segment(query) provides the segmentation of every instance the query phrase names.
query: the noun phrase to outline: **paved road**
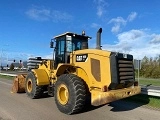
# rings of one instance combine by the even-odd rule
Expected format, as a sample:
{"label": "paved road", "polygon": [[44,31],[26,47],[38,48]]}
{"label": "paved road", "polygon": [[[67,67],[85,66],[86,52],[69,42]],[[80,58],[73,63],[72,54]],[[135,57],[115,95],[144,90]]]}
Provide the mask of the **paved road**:
{"label": "paved road", "polygon": [[45,98],[39,99],[35,99],[33,100],[27,97],[26,94],[15,94],[10,92],[11,88],[12,81],[10,80],[4,80],[0,79],[0,120],[87,120],[137,120],[152,120],[156,119],[156,120],[160,119],[160,111],[156,110],[149,109],[141,105],[133,104],[135,103],[130,103],[123,101],[119,101],[96,108],[94,107],[89,107],[81,113],[73,115],[66,115],[62,113],[59,112],[54,102],[54,98],[52,97]]}

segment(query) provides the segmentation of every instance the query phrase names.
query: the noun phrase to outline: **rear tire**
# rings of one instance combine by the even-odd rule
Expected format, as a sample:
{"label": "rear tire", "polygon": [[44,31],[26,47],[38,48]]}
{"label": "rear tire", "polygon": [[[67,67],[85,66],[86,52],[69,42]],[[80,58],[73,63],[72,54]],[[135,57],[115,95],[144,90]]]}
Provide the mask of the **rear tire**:
{"label": "rear tire", "polygon": [[32,72],[28,73],[28,74],[26,78],[25,89],[26,93],[29,97],[33,99],[40,98],[41,97],[43,93],[43,89],[41,88],[44,86],[38,86],[37,84],[35,74],[34,76],[33,72]]}
{"label": "rear tire", "polygon": [[55,85],[55,101],[58,108],[61,112],[67,114],[71,114],[76,113],[81,111],[85,105],[86,97],[86,90],[85,85],[83,80],[77,76],[73,74],[64,74],[59,77]]}

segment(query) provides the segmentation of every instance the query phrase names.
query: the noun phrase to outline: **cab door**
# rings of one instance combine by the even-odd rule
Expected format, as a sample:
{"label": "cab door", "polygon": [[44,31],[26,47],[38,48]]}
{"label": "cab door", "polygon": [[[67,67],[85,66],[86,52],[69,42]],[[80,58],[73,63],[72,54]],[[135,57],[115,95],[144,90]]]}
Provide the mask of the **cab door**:
{"label": "cab door", "polygon": [[65,49],[66,47],[65,46],[66,42],[65,44],[65,39],[64,39],[60,38],[62,39],[57,39],[56,42],[55,55],[55,65],[54,65],[56,69],[58,65],[60,63],[65,63]]}

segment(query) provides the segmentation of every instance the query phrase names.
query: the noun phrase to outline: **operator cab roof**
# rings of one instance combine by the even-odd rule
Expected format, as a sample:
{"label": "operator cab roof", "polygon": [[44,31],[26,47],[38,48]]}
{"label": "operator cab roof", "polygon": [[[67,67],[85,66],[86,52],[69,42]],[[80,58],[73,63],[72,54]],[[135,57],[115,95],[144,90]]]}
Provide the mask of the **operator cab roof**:
{"label": "operator cab roof", "polygon": [[91,39],[91,37],[83,35],[81,35],[74,33],[70,32],[66,32],[66,33],[61,34],[54,37],[54,39],[56,39],[67,35],[72,36],[78,38],[82,38],[83,37],[84,38]]}

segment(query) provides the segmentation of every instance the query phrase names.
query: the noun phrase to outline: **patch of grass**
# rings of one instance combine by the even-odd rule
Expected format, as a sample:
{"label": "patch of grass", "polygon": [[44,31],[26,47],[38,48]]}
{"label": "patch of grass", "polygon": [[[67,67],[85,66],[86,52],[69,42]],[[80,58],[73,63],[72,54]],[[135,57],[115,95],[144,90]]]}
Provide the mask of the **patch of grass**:
{"label": "patch of grass", "polygon": [[154,86],[160,86],[160,80],[155,79],[157,80],[153,79],[140,79],[139,82],[139,84],[146,85],[150,84]]}
{"label": "patch of grass", "polygon": [[146,105],[153,108],[157,108],[160,109],[160,97],[151,96],[142,94],[139,94],[137,95],[123,99],[125,100],[133,102],[138,103],[142,105]]}
{"label": "patch of grass", "polygon": [[0,74],[0,78],[11,80],[15,79],[14,78],[13,76],[1,75]]}

